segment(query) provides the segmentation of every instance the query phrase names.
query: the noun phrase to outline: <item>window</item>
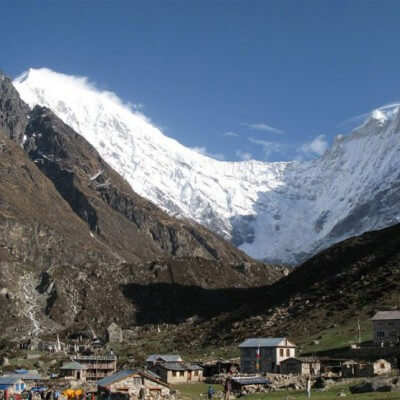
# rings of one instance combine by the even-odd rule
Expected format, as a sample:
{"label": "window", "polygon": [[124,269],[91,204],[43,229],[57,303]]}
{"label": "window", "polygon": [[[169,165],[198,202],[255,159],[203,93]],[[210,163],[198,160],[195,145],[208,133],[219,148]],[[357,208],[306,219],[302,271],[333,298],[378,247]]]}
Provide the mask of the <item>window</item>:
{"label": "window", "polygon": [[280,358],[281,357],[285,356],[284,355],[284,349],[279,349]]}
{"label": "window", "polygon": [[395,338],[396,336],[396,331],[389,331],[388,333],[388,337]]}
{"label": "window", "polygon": [[197,370],[194,371],[194,376],[198,376],[199,375],[199,371]]}
{"label": "window", "polygon": [[177,375],[176,371],[172,371],[172,376],[176,377]]}
{"label": "window", "polygon": [[134,377],[133,379],[133,383],[136,385],[141,385],[142,383],[142,378],[140,377]]}
{"label": "window", "polygon": [[394,321],[388,321],[387,324],[388,327],[394,327],[395,325]]}
{"label": "window", "polygon": [[184,371],[180,371],[180,376],[184,376]]}
{"label": "window", "polygon": [[385,368],[385,364],[384,363],[380,363],[380,369],[384,369]]}
{"label": "window", "polygon": [[384,331],[378,331],[377,330],[376,335],[378,338],[383,338],[385,336]]}
{"label": "window", "polygon": [[286,356],[289,357],[290,357],[290,349],[286,349]]}

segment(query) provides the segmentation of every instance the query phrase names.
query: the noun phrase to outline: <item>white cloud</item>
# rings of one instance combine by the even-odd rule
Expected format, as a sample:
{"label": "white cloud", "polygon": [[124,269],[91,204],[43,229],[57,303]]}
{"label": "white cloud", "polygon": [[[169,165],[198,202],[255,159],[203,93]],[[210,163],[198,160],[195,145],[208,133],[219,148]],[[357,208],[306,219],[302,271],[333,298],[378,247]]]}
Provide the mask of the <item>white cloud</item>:
{"label": "white cloud", "polygon": [[190,149],[202,155],[219,160],[221,161],[225,159],[224,155],[221,153],[215,153],[213,154],[208,152],[205,146],[200,146],[202,147],[193,147]]}
{"label": "white cloud", "polygon": [[246,161],[252,159],[252,154],[248,152],[240,150],[236,150],[236,156],[241,160]]}
{"label": "white cloud", "polygon": [[329,145],[325,137],[325,135],[318,135],[318,136],[314,138],[311,142],[305,143],[297,150],[297,154],[298,153],[306,158],[312,158],[310,157],[320,156],[325,153],[326,150],[328,149]]}
{"label": "white cloud", "polygon": [[231,131],[227,131],[227,132],[222,133],[222,136],[231,137],[239,137],[240,135],[235,132]]}
{"label": "white cloud", "polygon": [[264,154],[265,159],[268,160],[272,154],[277,153],[281,153],[282,151],[282,146],[278,143],[273,142],[264,140],[256,139],[251,137],[249,140],[252,143],[261,146]]}
{"label": "white cloud", "polygon": [[370,111],[369,112],[360,114],[345,120],[341,122],[338,126],[342,128],[353,128],[367,120],[372,114],[378,110],[384,112],[392,112],[396,110],[400,107],[400,103],[398,102],[394,102],[382,106]]}
{"label": "white cloud", "polygon": [[252,123],[242,122],[241,125],[249,128],[253,130],[256,130],[268,132],[275,135],[283,135],[285,132],[282,130],[271,126],[264,123]]}

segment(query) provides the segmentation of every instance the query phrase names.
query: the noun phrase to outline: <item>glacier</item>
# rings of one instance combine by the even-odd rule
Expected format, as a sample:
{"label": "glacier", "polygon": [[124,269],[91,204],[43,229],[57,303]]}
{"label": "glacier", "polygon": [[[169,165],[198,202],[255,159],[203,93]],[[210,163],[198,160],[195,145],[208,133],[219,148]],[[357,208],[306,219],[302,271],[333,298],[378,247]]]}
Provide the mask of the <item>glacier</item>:
{"label": "glacier", "polygon": [[400,216],[398,204],[400,189],[400,112],[398,107],[385,107],[372,113],[363,124],[347,135],[337,136],[331,148],[320,157],[312,161],[266,162],[252,160],[237,162],[219,161],[201,154],[164,135],[146,116],[124,103],[112,92],[99,90],[84,77],[70,76],[43,68],[29,70],[13,81],[22,99],[32,107],[36,105],[46,106],[93,145],[106,162],[128,181],[134,191],[153,202],[171,214],[180,218],[190,218],[216,232],[256,259],[291,265],[298,264],[319,251],[339,241],[366,231],[383,228],[398,223]]}

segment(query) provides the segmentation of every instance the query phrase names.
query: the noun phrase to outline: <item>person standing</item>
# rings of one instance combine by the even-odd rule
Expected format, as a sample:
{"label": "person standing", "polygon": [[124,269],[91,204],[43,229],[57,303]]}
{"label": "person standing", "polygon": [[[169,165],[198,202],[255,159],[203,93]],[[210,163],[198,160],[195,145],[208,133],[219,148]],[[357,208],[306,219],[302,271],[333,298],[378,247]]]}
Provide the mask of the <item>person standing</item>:
{"label": "person standing", "polygon": [[230,393],[231,389],[231,383],[230,378],[228,378],[225,380],[224,389],[224,400],[229,400]]}
{"label": "person standing", "polygon": [[306,392],[307,398],[310,398],[311,396],[311,380],[310,376],[308,376],[306,382]]}
{"label": "person standing", "polygon": [[211,400],[212,399],[214,394],[214,390],[213,387],[209,386],[208,389],[207,393],[208,397],[209,400]]}

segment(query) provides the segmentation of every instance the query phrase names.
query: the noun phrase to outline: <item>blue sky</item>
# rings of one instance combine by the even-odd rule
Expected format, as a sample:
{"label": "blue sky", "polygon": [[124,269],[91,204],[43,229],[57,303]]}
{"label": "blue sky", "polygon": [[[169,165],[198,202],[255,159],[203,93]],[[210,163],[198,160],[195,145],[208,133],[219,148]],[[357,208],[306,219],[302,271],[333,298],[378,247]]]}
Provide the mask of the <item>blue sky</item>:
{"label": "blue sky", "polygon": [[400,98],[400,23],[400,2],[390,1],[166,1],[33,1],[0,1],[1,22],[0,27],[1,69],[15,77],[30,67],[47,67],[63,73],[87,76],[100,87],[114,91],[125,101],[143,105],[143,112],[168,134],[186,145],[228,160],[235,160],[249,157],[272,161],[314,157],[325,149],[337,133],[348,132],[351,126],[343,121]]}

